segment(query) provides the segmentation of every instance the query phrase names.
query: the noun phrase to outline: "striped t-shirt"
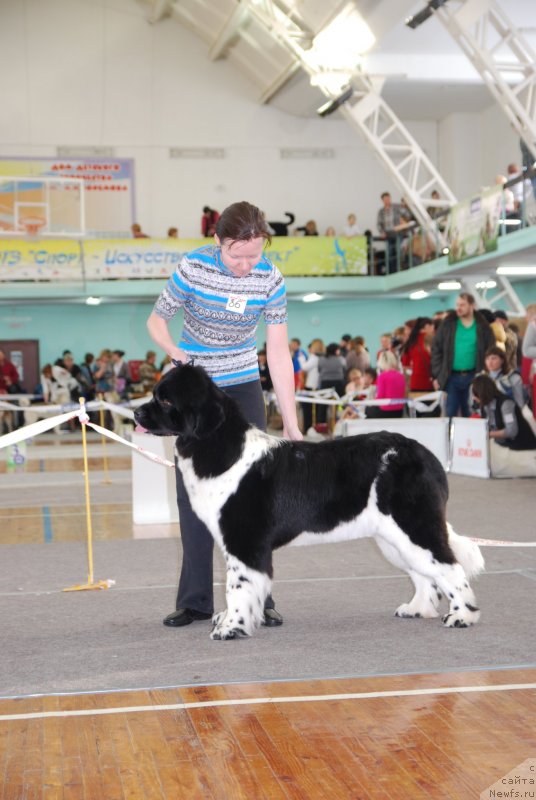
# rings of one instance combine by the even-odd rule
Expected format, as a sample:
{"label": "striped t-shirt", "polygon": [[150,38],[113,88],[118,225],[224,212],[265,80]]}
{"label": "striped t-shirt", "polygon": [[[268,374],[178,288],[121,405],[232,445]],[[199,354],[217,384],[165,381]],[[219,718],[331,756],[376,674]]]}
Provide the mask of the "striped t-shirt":
{"label": "striped t-shirt", "polygon": [[240,277],[234,275],[222,262],[219,247],[209,245],[184,255],[154,306],[155,314],[168,321],[182,308],[184,312],[183,330],[178,346],[194,359],[195,363],[203,366],[217,384],[227,386],[259,380],[256,344],[256,331],[262,313],[266,324],[281,324],[287,322],[286,293],[283,277],[279,271],[264,255],[247,275]]}

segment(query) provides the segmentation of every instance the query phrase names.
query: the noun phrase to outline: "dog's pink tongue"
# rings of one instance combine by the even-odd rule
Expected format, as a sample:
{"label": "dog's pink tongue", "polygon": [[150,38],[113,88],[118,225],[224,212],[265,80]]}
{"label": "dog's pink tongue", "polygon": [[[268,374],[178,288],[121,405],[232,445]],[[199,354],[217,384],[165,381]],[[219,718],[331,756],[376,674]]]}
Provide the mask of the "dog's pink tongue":
{"label": "dog's pink tongue", "polygon": [[142,426],[138,423],[137,423],[134,429],[134,431],[139,433],[143,433],[147,432],[147,429]]}

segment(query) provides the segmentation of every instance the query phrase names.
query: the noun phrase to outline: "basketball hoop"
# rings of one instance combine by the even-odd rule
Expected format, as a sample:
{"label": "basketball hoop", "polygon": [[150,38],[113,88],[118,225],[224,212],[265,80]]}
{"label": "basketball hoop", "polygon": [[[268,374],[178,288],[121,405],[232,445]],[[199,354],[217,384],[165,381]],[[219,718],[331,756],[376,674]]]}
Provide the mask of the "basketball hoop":
{"label": "basketball hoop", "polygon": [[47,221],[45,218],[35,215],[29,215],[19,219],[18,228],[24,231],[28,238],[32,238],[38,237],[41,229],[46,225]]}

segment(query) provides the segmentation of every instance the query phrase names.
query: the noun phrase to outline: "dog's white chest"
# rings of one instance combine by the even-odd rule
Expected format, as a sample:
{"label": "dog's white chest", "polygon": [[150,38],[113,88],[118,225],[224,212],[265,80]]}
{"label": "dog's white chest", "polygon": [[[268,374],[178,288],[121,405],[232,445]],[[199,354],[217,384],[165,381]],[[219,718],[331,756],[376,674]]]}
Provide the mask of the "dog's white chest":
{"label": "dog's white chest", "polygon": [[240,457],[230,469],[218,476],[207,478],[200,478],[195,472],[192,459],[177,458],[179,466],[192,508],[196,514],[204,523],[219,545],[223,547],[223,543],[219,521],[222,508],[230,497],[236,492],[241,480],[255,462],[274,446],[278,446],[278,443],[254,428],[247,432],[244,448]]}

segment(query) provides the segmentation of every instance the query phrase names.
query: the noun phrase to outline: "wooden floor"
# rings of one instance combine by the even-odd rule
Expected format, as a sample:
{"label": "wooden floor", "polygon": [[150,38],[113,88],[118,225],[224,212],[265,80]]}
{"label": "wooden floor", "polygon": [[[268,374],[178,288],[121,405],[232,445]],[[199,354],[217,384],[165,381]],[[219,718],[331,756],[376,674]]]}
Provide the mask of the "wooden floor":
{"label": "wooden floor", "polygon": [[[510,670],[239,685],[180,687],[176,689],[0,699],[0,800],[196,800],[317,800],[466,800],[479,797],[484,790],[527,759],[536,757],[536,669]],[[84,506],[29,507],[0,508],[1,543],[85,540],[85,510]],[[97,503],[92,512],[95,538],[113,538],[136,535],[128,503]],[[82,469],[81,458],[65,458],[47,448],[27,463],[27,472],[68,472]],[[123,455],[110,456],[110,470],[126,469],[131,460]],[[145,527],[144,535],[176,535],[176,526],[160,526],[158,534]],[[102,458],[92,454],[89,469],[102,470]],[[0,474],[7,466],[0,462]]]}
{"label": "wooden floor", "polygon": [[200,687],[88,695],[0,700],[0,796],[5,800],[83,800],[122,800],[182,798],[205,800],[252,800],[293,798],[303,800],[417,800],[421,799],[470,800],[531,756],[536,761],[536,669],[434,675]]}

